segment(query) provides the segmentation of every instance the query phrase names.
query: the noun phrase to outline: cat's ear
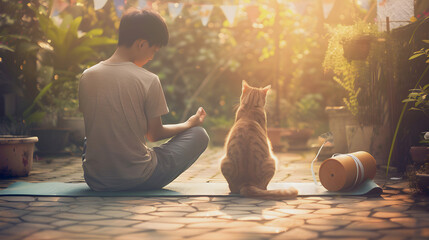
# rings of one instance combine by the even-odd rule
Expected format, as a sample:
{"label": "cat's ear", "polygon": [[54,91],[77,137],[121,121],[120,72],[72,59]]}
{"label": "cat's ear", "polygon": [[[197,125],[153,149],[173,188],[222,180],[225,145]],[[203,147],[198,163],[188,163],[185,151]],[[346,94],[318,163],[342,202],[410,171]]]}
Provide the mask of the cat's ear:
{"label": "cat's ear", "polygon": [[265,93],[266,95],[267,93],[271,88],[271,85],[269,85],[265,87],[261,90]]}
{"label": "cat's ear", "polygon": [[242,91],[243,93],[250,88],[248,84],[245,80],[242,80]]}

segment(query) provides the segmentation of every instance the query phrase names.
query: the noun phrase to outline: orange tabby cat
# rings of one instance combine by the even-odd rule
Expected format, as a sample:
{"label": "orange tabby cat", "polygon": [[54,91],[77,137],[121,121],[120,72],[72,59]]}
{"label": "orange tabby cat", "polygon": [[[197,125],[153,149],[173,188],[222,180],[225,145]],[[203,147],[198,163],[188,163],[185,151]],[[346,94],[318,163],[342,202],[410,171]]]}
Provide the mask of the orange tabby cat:
{"label": "orange tabby cat", "polygon": [[265,104],[266,100],[266,96],[270,86],[263,88],[256,88],[249,86],[244,80],[242,83],[242,94],[240,100],[240,105],[236,114],[235,122],[228,135],[225,146],[226,150],[226,154],[221,162],[221,171],[229,185],[230,191],[248,197],[254,197],[268,199],[288,199],[297,197],[297,190],[293,188],[277,190],[267,190],[267,186],[274,175],[276,168],[276,158],[273,154],[271,148],[271,144],[267,136]]}

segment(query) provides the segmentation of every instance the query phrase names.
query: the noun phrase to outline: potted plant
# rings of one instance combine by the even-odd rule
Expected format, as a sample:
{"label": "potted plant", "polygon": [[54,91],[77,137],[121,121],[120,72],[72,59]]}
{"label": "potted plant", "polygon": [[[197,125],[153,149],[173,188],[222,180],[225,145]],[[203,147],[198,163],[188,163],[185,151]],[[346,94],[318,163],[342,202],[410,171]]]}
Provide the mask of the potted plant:
{"label": "potted plant", "polygon": [[318,127],[319,121],[321,114],[322,109],[320,103],[323,97],[319,94],[307,94],[302,97],[299,101],[292,105],[287,120],[289,126],[282,134],[288,144],[288,150],[304,150],[309,148],[308,141],[313,135],[315,131]]}
{"label": "potted plant", "polygon": [[[45,111],[51,116],[47,119],[49,124],[42,125],[38,128],[33,129],[34,134],[39,137],[38,149],[43,152],[57,152],[62,150],[69,142],[69,135],[71,136],[71,140],[78,145],[82,145],[84,134],[84,128],[83,119],[81,114],[71,114],[77,113],[78,103],[78,82],[81,74],[86,66],[99,57],[99,52],[97,52],[97,47],[116,44],[116,40],[102,36],[104,30],[97,28],[93,29],[87,32],[78,31],[82,21],[82,17],[73,18],[70,14],[63,14],[58,25],[48,14],[50,9],[35,9],[41,31],[45,34],[46,39],[43,43],[45,47],[41,57],[43,65],[52,67],[53,71],[52,87],[50,88],[49,93],[43,100],[43,104]],[[68,125],[71,122],[75,122],[73,126]],[[75,117],[71,120],[69,117]]]}
{"label": "potted plant", "polygon": [[369,54],[371,45],[371,40],[372,42],[373,38],[371,35],[364,34],[366,35],[359,35],[354,37],[350,39],[343,39],[342,43],[344,52],[343,55],[348,61],[357,60],[366,60]]}

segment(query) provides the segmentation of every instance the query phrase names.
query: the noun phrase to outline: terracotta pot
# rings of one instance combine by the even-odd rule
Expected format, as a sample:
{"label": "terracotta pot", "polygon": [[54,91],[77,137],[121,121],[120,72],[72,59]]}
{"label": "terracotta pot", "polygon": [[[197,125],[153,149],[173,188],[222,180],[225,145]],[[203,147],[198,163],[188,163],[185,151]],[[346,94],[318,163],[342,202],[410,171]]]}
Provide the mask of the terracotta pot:
{"label": "terracotta pot", "polygon": [[424,162],[429,162],[429,147],[427,146],[412,146],[410,149],[410,154],[414,163],[421,164],[426,163]]}
{"label": "terracotta pot", "polygon": [[285,138],[288,144],[288,149],[291,150],[305,150],[309,148],[308,143],[308,141],[312,135],[313,135],[314,131],[313,129],[286,129],[282,134]]}
{"label": "terracotta pot", "polygon": [[361,36],[347,41],[343,43],[344,57],[348,60],[365,60],[367,57],[369,53],[371,45],[371,37],[369,36]]}
{"label": "terracotta pot", "polygon": [[0,136],[0,178],[15,177],[29,176],[28,175],[32,167],[33,160],[34,144],[38,141],[38,137],[18,136],[6,136],[2,135],[4,136]]}

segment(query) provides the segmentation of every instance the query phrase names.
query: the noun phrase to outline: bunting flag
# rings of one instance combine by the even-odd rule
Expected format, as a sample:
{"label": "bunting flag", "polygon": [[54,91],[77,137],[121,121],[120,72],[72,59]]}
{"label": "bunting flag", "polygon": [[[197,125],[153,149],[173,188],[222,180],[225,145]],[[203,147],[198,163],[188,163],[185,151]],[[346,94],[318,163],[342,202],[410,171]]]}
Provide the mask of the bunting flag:
{"label": "bunting flag", "polygon": [[183,8],[183,6],[185,4],[181,3],[168,3],[168,8],[170,16],[173,20],[180,15],[181,12]]}
{"label": "bunting flag", "polygon": [[103,8],[107,2],[107,0],[94,0],[94,10],[98,10]]}
{"label": "bunting flag", "polygon": [[386,22],[386,17],[389,17],[389,24],[390,29],[394,29],[399,27],[410,23],[410,19],[414,16],[414,0],[377,0],[377,19],[379,30],[386,31],[387,27]]}
{"label": "bunting flag", "polygon": [[296,1],[294,2],[293,3],[293,8],[292,10],[296,13],[303,15],[305,14],[309,5],[309,1]]}
{"label": "bunting flag", "polygon": [[371,2],[373,1],[370,0],[359,0],[357,3],[359,6],[366,10],[369,10],[371,6]]}
{"label": "bunting flag", "polygon": [[257,18],[261,15],[260,14],[259,6],[255,5],[250,5],[246,6],[245,10],[249,19],[250,19],[252,23],[256,22]]}
{"label": "bunting flag", "polygon": [[150,9],[152,8],[152,1],[144,0],[138,0],[138,8],[143,9],[147,8]]}
{"label": "bunting flag", "polygon": [[236,5],[222,5],[220,7],[224,14],[226,18],[230,25],[233,25],[235,19],[236,13],[237,15],[238,6]]}
{"label": "bunting flag", "polygon": [[325,19],[328,18],[329,15],[334,5],[335,1],[331,0],[324,0],[322,5],[323,7],[323,14]]}
{"label": "bunting flag", "polygon": [[209,20],[211,13],[213,9],[213,5],[201,5],[200,8],[199,13],[199,17],[200,15],[203,26],[206,26]]}
{"label": "bunting flag", "polygon": [[51,16],[58,16],[63,10],[69,6],[69,3],[67,1],[63,0],[54,0],[52,7]]}
{"label": "bunting flag", "polygon": [[122,15],[122,13],[125,9],[125,0],[114,0],[114,3],[117,15],[120,18]]}

